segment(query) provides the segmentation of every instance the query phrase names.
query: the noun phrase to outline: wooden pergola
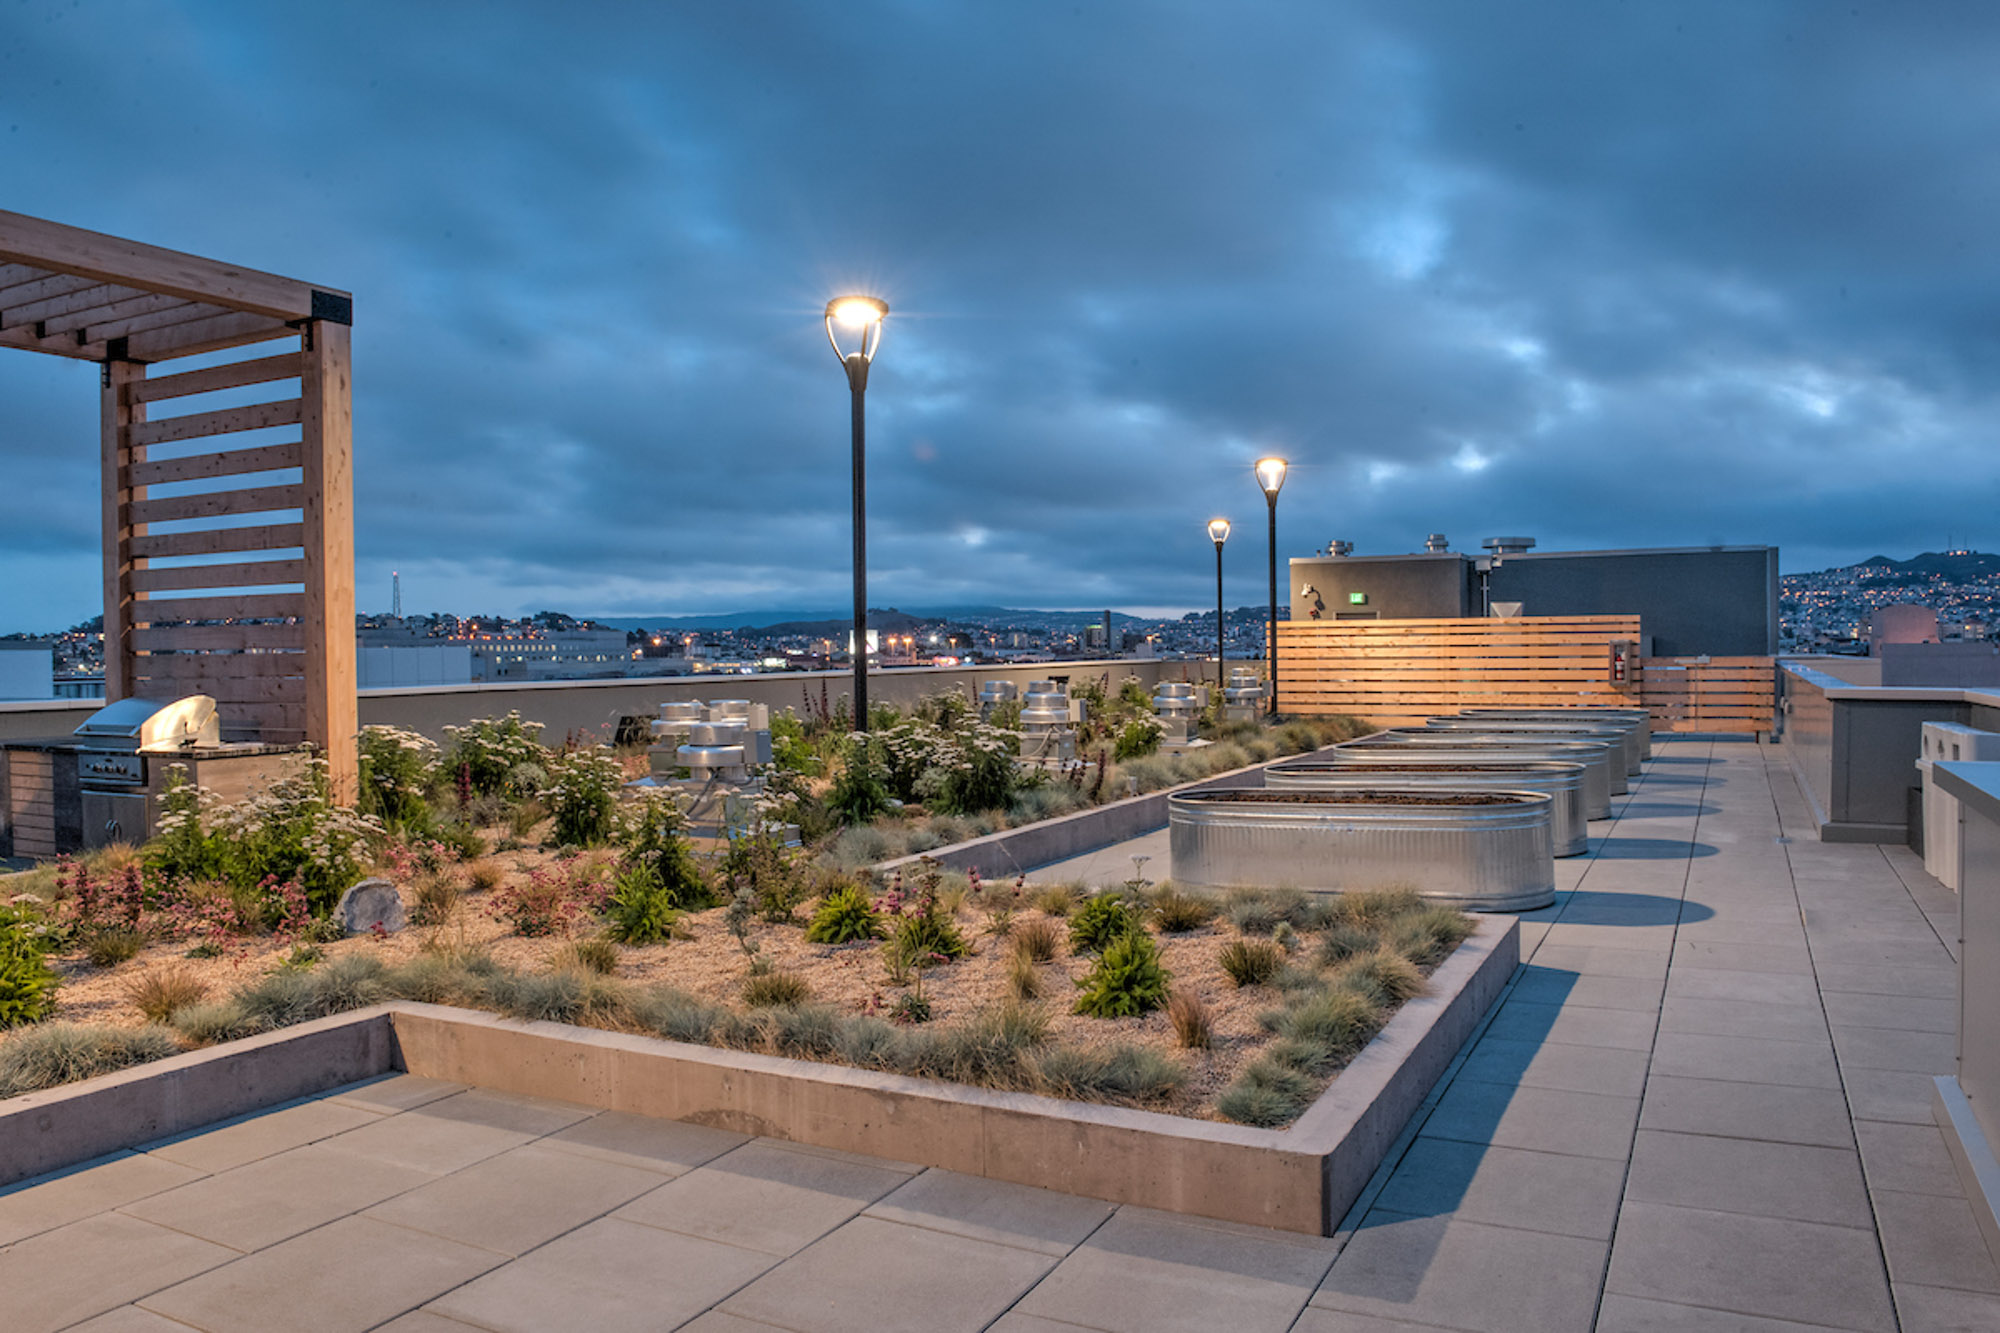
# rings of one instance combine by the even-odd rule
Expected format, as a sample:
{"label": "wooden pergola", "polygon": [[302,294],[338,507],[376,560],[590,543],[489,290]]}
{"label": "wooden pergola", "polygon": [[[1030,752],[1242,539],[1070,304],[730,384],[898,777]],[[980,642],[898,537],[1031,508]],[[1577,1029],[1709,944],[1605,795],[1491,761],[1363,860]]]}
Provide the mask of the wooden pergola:
{"label": "wooden pergola", "polygon": [[[336,290],[0,210],[0,346],[100,362],[106,700],[205,693],[216,697],[227,735],[276,743],[312,741],[328,756],[337,795],[351,800],[356,777],[356,697],[352,527],[350,294]],[[176,371],[185,358],[266,343],[265,355]],[[237,405],[204,410],[178,400],[225,391]]]}

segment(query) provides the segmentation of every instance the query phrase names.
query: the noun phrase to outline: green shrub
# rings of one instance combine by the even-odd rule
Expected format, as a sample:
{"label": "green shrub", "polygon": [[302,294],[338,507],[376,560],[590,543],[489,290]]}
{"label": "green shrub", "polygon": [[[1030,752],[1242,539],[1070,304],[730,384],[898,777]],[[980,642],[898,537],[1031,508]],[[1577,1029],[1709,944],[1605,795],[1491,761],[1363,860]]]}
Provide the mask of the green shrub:
{"label": "green shrub", "polygon": [[939,957],[949,961],[964,957],[970,950],[970,944],[952,921],[935,912],[920,911],[914,915],[903,918],[893,927],[888,946],[912,965],[920,968]]}
{"label": "green shrub", "polygon": [[1236,987],[1268,984],[1284,964],[1284,954],[1277,946],[1263,941],[1232,939],[1218,953],[1218,963]]}
{"label": "green shrub", "polygon": [[754,907],[760,919],[775,924],[792,923],[798,907],[811,893],[802,858],[788,849],[774,832],[758,831],[731,838],[721,864],[721,876],[725,891],[733,895],[747,888],[754,896]]}
{"label": "green shrub", "polygon": [[675,905],[675,897],[660,881],[651,867],[643,863],[619,869],[604,910],[607,934],[615,941],[637,945],[661,943],[671,938],[683,912]]}
{"label": "green shrub", "polygon": [[1113,893],[1100,893],[1087,898],[1071,917],[1069,932],[1071,948],[1076,953],[1093,953],[1101,951],[1134,928],[1136,922],[1131,909],[1123,898]]}
{"label": "green shrub", "polygon": [[168,1030],[153,1025],[138,1030],[66,1023],[50,1023],[14,1036],[0,1046],[0,1098],[12,1097],[116,1071],[176,1054],[182,1049]]}
{"label": "green shrub", "polygon": [[805,978],[795,973],[774,970],[766,972],[753,972],[744,981],[741,994],[745,1005],[754,1008],[778,1006],[795,1006],[807,1003],[812,997],[811,987]]}
{"label": "green shrub", "polygon": [[0,1030],[42,1021],[54,1011],[60,979],[47,964],[38,943],[21,922],[10,920],[0,924]]}
{"label": "green shrub", "polygon": [[498,719],[475,719],[463,727],[447,726],[443,728],[452,745],[445,766],[451,775],[466,770],[474,794],[526,796],[541,785],[549,755],[538,739],[544,724],[523,721],[517,709]]}
{"label": "green shrub", "polygon": [[1158,750],[1164,730],[1160,722],[1154,717],[1141,717],[1127,722],[1118,732],[1112,755],[1114,761],[1121,762],[1140,758],[1154,753]]}
{"label": "green shrub", "polygon": [[649,872],[668,896],[672,906],[689,911],[707,910],[720,902],[682,830],[685,818],[670,794],[648,791],[627,806],[619,831],[621,870]]}
{"label": "green shrub", "polygon": [[809,942],[832,945],[882,937],[884,926],[880,913],[876,911],[867,890],[858,884],[849,883],[838,886],[823,897],[806,930],[806,938]]}
{"label": "green shrub", "polygon": [[433,818],[427,799],[443,772],[437,744],[417,733],[385,725],[371,725],[362,727],[357,742],[360,805],[363,812],[380,816],[387,824],[429,833]]}
{"label": "green shrub", "polygon": [[842,767],[826,797],[826,805],[843,823],[851,826],[866,824],[887,810],[891,794],[866,738],[850,740],[845,750]]}
{"label": "green shrub", "polygon": [[1160,962],[1158,949],[1151,936],[1136,926],[1106,945],[1091,971],[1078,983],[1083,992],[1074,1006],[1074,1012],[1105,1018],[1133,1017],[1160,1007],[1166,1002],[1169,975]]}
{"label": "green shrub", "polygon": [[623,767],[607,747],[596,746],[553,757],[547,765],[549,782],[538,794],[553,813],[552,838],[558,846],[592,847],[609,842],[614,832],[617,795],[624,783]]}

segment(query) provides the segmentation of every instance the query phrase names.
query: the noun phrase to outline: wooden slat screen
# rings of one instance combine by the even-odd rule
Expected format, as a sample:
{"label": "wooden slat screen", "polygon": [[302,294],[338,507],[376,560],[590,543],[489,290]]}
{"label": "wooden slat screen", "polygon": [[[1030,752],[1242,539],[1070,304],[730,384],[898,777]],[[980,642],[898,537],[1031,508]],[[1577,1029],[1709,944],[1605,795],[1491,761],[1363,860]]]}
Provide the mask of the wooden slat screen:
{"label": "wooden slat screen", "polygon": [[1482,707],[1647,706],[1658,729],[1754,732],[1771,729],[1776,668],[1770,658],[1634,659],[1625,685],[1612,683],[1610,644],[1641,639],[1640,621],[1635,615],[1279,623],[1279,710],[1310,715],[1349,714],[1382,726],[1419,725],[1426,718]]}
{"label": "wooden slat screen", "polygon": [[[164,699],[198,692],[215,696],[226,730],[276,743],[306,738],[305,586],[311,574],[304,523],[286,520],[312,501],[303,482],[302,397],[285,382],[301,376],[302,354],[290,352],[153,378],[129,376],[106,391],[120,396],[116,438],[124,481],[117,498],[118,582],[130,693]],[[148,404],[169,405],[179,397],[268,384],[274,400],[150,419]],[[161,496],[159,488],[197,483],[198,493]],[[232,527],[244,515],[264,515],[277,521]],[[157,560],[198,557],[206,563],[160,565]],[[177,531],[152,533],[151,525],[170,523]]]}

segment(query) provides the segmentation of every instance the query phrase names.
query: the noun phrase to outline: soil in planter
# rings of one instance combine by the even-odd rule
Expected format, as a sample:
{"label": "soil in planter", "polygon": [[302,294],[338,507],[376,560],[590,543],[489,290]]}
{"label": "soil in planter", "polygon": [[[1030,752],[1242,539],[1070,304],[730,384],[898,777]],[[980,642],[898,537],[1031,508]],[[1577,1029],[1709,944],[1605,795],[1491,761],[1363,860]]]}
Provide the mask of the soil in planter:
{"label": "soil in planter", "polygon": [[1191,798],[1206,802],[1245,804],[1319,805],[1420,806],[1458,807],[1531,803],[1536,798],[1503,793],[1418,791],[1384,788],[1335,791],[1317,791],[1306,789],[1254,791],[1204,792]]}
{"label": "soil in planter", "polygon": [[[1195,930],[1173,933],[1151,930],[1174,995],[1198,1001],[1210,1014],[1210,1045],[1183,1049],[1165,1008],[1128,1018],[1104,1019],[1071,1012],[1094,958],[1069,946],[1068,919],[1025,906],[1013,915],[1013,931],[1044,920],[1062,939],[1053,958],[1035,967],[1050,1044],[1101,1051],[1120,1045],[1144,1046],[1184,1066],[1186,1078],[1169,1096],[1138,1103],[1168,1113],[1219,1120],[1215,1101],[1277,1038],[1267,1024],[1302,991],[1285,989],[1313,971],[1330,927],[1304,914],[1327,906],[1282,893],[1269,896],[1263,912],[1239,913],[1257,894],[1215,899],[1216,918]],[[186,977],[214,1003],[285,968],[292,951],[265,936],[242,940],[223,957],[190,958],[188,941],[151,943],[129,961],[98,968],[77,952],[51,958],[63,978],[56,1019],[136,1029],[146,1022],[134,998],[149,977],[166,972]],[[444,958],[486,958],[510,972],[531,976],[580,965],[572,938],[522,938],[488,913],[492,893],[469,890],[445,923],[380,939],[366,936],[321,945],[307,975],[349,959],[374,959],[395,970],[431,953]],[[811,904],[804,905],[791,925],[759,922],[751,929],[760,961],[804,980],[813,1002],[850,1017],[871,1012],[887,1018],[911,989],[890,983],[879,944],[815,945],[803,939]],[[750,964],[718,908],[682,917],[686,938],[652,946],[615,946],[612,980],[634,990],[662,985],[739,1013]],[[993,915],[973,902],[951,913],[955,924],[975,944],[972,956],[923,971],[920,990],[933,1015],[925,1031],[939,1031],[999,1008],[1008,997],[1012,939],[989,933]],[[1234,944],[1276,949],[1282,974],[1239,988],[1224,967],[1224,952]],[[522,852],[491,858],[505,886],[554,859],[545,852]],[[1299,920],[1277,932],[1290,948],[1274,945],[1270,932],[1289,915]],[[1027,885],[1021,901],[1032,902],[1041,886]],[[0,1046],[21,1034],[0,1032]],[[1426,976],[1439,959],[1418,964]]]}

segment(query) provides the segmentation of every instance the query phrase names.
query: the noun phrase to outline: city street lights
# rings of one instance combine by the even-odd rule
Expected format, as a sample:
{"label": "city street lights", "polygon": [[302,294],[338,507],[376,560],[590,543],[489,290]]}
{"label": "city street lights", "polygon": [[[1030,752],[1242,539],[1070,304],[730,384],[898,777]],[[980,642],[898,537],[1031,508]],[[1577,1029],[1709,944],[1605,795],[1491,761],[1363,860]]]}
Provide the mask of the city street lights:
{"label": "city street lights", "polygon": [[1216,641],[1217,645],[1218,699],[1222,698],[1221,692],[1225,688],[1224,673],[1224,652],[1225,648],[1223,598],[1223,547],[1230,533],[1231,525],[1228,519],[1219,517],[1208,521],[1208,534],[1214,545],[1216,556],[1217,613]]}
{"label": "city street lights", "polygon": [[[825,313],[826,334],[846,373],[851,390],[852,406],[853,597],[854,728],[865,733],[870,725],[867,692],[865,480],[865,393],[869,369],[880,342],[883,322],[889,310],[885,302],[866,296],[846,296],[829,301]],[[860,340],[855,350],[844,350],[836,333],[836,324]]]}
{"label": "city street lights", "polygon": [[1257,461],[1254,469],[1257,481],[1267,500],[1269,519],[1268,534],[1269,556],[1269,629],[1268,638],[1270,697],[1268,713],[1273,716],[1277,715],[1278,665],[1277,628],[1278,594],[1276,550],[1276,508],[1278,496],[1286,478],[1288,464],[1283,458],[1267,457]]}

